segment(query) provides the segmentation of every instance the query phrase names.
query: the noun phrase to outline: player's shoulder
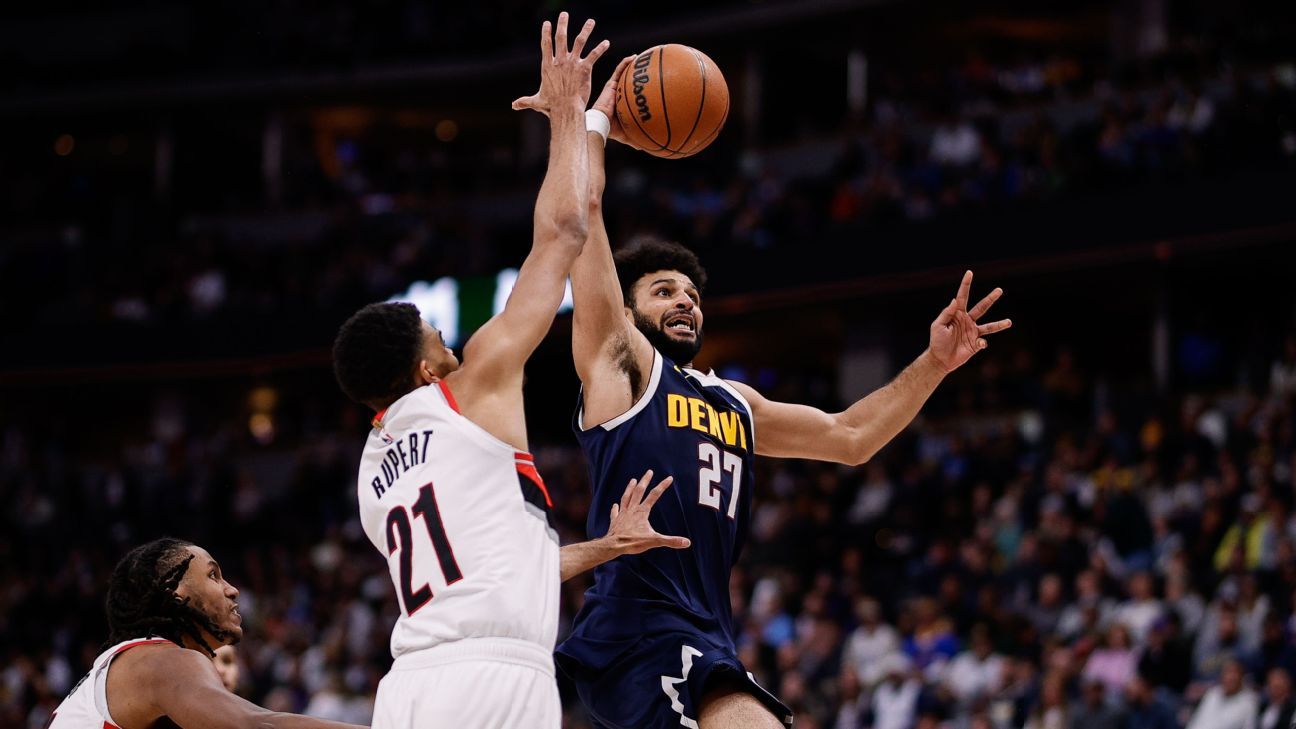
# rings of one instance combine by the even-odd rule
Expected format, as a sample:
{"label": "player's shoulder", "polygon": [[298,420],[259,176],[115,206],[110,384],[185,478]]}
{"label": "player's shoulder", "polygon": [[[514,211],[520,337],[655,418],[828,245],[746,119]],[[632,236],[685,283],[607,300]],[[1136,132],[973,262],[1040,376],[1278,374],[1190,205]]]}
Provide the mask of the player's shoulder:
{"label": "player's shoulder", "polygon": [[210,659],[199,651],[181,646],[169,641],[150,641],[129,647],[114,658],[112,671],[128,674],[132,680],[149,680],[180,675],[186,675],[214,673],[215,669]]}
{"label": "player's shoulder", "polygon": [[752,405],[763,399],[754,388],[738,380],[721,377],[712,370],[703,371],[695,368],[677,366],[676,370],[703,386],[722,389],[732,395],[750,410]]}

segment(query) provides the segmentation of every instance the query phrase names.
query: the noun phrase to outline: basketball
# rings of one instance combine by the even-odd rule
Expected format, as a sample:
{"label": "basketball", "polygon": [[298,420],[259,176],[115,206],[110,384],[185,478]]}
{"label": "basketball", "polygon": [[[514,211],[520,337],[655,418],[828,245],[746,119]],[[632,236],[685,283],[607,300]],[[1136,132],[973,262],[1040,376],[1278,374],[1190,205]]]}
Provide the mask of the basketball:
{"label": "basketball", "polygon": [[714,62],[705,54],[693,48],[677,44],[666,44],[653,47],[637,55],[633,63],[626,67],[619,82],[615,109],[622,130],[633,145],[655,156],[666,158],[689,157],[704,149],[715,139],[726,120],[729,108],[729,92],[724,77]]}

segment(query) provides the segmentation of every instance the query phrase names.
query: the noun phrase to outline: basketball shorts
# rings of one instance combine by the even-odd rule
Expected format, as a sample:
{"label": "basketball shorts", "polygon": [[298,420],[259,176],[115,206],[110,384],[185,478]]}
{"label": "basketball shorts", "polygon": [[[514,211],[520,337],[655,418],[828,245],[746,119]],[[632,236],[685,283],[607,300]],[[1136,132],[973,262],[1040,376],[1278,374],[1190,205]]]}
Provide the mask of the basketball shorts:
{"label": "basketball shorts", "polygon": [[757,683],[740,662],[730,647],[700,632],[672,632],[646,634],[631,647],[600,666],[583,665],[572,658],[573,653],[583,652],[574,640],[566,643],[558,659],[565,672],[572,678],[582,702],[598,726],[604,729],[697,729],[700,704],[708,689],[731,688],[750,693],[786,726],[792,726],[792,712],[776,697]]}
{"label": "basketball shorts", "polygon": [[451,727],[455,729],[512,729],[520,727],[560,729],[562,717],[551,652],[532,642],[501,638],[478,638],[457,641],[399,656],[378,686],[372,729],[421,729],[431,727]]}

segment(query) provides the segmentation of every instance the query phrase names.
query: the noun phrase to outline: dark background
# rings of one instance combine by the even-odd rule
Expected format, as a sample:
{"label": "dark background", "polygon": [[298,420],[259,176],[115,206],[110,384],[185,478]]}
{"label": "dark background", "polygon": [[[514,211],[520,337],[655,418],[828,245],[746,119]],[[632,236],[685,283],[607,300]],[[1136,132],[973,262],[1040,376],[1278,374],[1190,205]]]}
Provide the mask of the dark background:
{"label": "dark background", "polygon": [[[535,86],[535,26],[561,9],[596,18],[616,57],[661,42],[683,42],[708,52],[727,76],[733,104],[726,129],[704,154],[673,162],[612,148],[605,210],[615,246],[642,232],[675,238],[695,249],[708,267],[707,345],[699,362],[777,398],[837,410],[884,383],[925,347],[928,326],[968,267],[976,270],[975,296],[998,284],[1007,292],[995,311],[1016,325],[939,388],[914,424],[864,468],[762,460],[750,544],[731,584],[747,667],[798,711],[798,727],[1023,726],[1140,726],[1159,711],[1181,727],[1218,683],[1224,657],[1241,658],[1257,700],[1284,705],[1281,681],[1296,665],[1293,476],[1296,466],[1296,13],[1290,3],[781,1],[697,3],[312,2],[63,4],[0,9],[0,643],[0,725],[39,727],[93,658],[106,634],[101,607],[108,570],[130,546],[166,533],[207,545],[244,593],[243,695],[270,707],[366,721],[397,607],[382,562],[356,524],[353,473],[369,415],[340,395],[328,366],[332,334],[355,308],[444,276],[479,282],[523,260],[546,147],[544,119],[507,108]],[[568,425],[576,394],[566,314],[527,366],[531,446],[560,506],[564,542],[580,540],[590,486]],[[858,605],[879,599],[884,629],[860,629]],[[1145,677],[1155,702],[1124,688],[1120,666]],[[876,687],[896,654],[910,683]],[[586,581],[564,587],[564,631]],[[1146,571],[1153,594],[1134,596],[1129,579]],[[587,721],[564,684],[570,727]],[[989,658],[965,650],[983,632],[992,643]],[[1060,605],[1040,597],[1053,580],[1063,584]],[[1096,679],[1108,690],[1087,703],[1084,686]],[[1186,676],[1165,676],[1166,662],[1190,666]],[[908,698],[875,707],[880,690]],[[1112,632],[1133,625],[1128,646]]]}

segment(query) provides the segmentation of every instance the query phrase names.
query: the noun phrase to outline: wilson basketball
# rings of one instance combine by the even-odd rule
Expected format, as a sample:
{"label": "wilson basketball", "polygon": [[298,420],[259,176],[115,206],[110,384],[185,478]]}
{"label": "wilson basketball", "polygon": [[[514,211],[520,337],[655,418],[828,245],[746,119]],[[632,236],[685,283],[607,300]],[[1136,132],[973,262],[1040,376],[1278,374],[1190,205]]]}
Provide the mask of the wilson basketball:
{"label": "wilson basketball", "polygon": [[625,70],[619,82],[615,110],[622,129],[630,142],[652,155],[665,158],[688,157],[704,149],[716,138],[728,115],[729,93],[724,77],[714,62],[702,52],[684,45],[668,44],[653,47],[639,54]]}

